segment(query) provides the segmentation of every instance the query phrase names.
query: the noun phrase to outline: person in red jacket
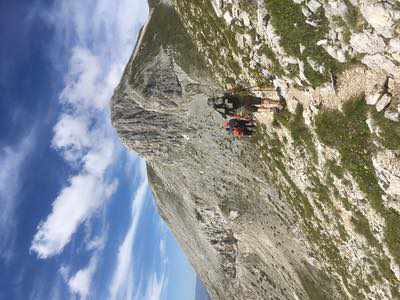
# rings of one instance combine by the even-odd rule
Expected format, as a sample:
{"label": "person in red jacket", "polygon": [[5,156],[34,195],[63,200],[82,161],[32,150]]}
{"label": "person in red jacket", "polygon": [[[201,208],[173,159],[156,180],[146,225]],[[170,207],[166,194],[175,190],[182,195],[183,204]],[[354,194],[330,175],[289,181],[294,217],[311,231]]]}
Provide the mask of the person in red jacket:
{"label": "person in red jacket", "polygon": [[248,136],[252,134],[252,130],[254,129],[255,125],[253,120],[247,119],[246,119],[233,118],[228,121],[224,121],[224,126],[227,132],[234,135],[236,137]]}

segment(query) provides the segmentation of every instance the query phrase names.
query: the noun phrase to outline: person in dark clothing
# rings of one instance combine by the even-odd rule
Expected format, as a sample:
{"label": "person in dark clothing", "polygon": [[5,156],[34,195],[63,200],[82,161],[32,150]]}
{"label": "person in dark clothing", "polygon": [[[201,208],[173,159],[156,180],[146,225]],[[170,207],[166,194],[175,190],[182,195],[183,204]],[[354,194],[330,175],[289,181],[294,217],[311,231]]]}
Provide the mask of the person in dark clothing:
{"label": "person in dark clothing", "polygon": [[232,134],[237,137],[244,136],[249,136],[253,133],[252,132],[255,127],[253,120],[247,119],[241,119],[235,118],[223,123],[225,127],[225,128],[228,133]]}
{"label": "person in dark clothing", "polygon": [[229,115],[233,115],[237,114],[242,116],[246,116],[251,114],[257,111],[256,105],[261,105],[262,103],[261,98],[249,95],[242,96],[240,95],[236,95],[228,93],[224,93],[224,95],[220,97],[213,97],[208,99],[208,105],[211,106],[221,114],[225,118]]}

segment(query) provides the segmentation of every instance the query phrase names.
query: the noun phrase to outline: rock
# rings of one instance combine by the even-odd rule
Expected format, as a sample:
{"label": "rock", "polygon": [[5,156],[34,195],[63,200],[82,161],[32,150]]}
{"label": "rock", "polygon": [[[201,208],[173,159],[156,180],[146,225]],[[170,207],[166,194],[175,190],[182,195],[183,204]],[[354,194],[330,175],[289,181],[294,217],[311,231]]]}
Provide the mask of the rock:
{"label": "rock", "polygon": [[395,52],[400,53],[400,39],[398,38],[393,38],[395,39],[391,39],[389,43],[389,47],[391,52]]}
{"label": "rock", "polygon": [[388,119],[395,122],[399,122],[399,112],[391,111],[387,110],[389,111],[385,111],[384,116]]}
{"label": "rock", "polygon": [[311,58],[309,57],[307,57],[307,61],[308,63],[312,68],[314,70],[322,74],[325,70],[324,66],[323,66],[319,64]]}
{"label": "rock", "polygon": [[211,3],[217,16],[220,17],[222,17],[223,12],[222,10],[222,6],[223,0],[212,0]]}
{"label": "rock", "polygon": [[379,151],[373,161],[380,184],[383,188],[389,195],[395,199],[397,199],[395,208],[400,212],[400,166],[399,155],[398,151],[388,150],[382,150],[384,151]]}
{"label": "rock", "polygon": [[381,54],[376,54],[374,55],[367,55],[362,59],[362,63],[363,63],[372,69],[381,69],[387,72],[387,73],[397,77],[400,75],[400,68],[396,66],[393,62]]}
{"label": "rock", "polygon": [[389,95],[385,94],[379,100],[376,105],[376,109],[378,112],[382,111],[389,105],[391,101],[391,97]]}
{"label": "rock", "polygon": [[363,16],[370,25],[375,29],[377,33],[387,38],[392,38],[394,33],[394,22],[392,17],[390,8],[385,8],[382,3],[366,3],[361,10]]}
{"label": "rock", "polygon": [[226,23],[229,25],[232,23],[233,17],[232,17],[230,12],[228,11],[226,11],[223,16],[223,19],[224,17]]}
{"label": "rock", "polygon": [[327,45],[328,46],[323,46],[325,50],[326,50],[328,54],[337,60],[342,63],[345,63],[347,59],[346,58],[346,53],[344,50],[333,46]]}
{"label": "rock", "polygon": [[307,18],[311,17],[312,13],[308,8],[309,7],[303,6],[302,7],[302,11],[303,15]]}
{"label": "rock", "polygon": [[367,95],[365,99],[367,104],[370,105],[376,105],[381,96],[381,93],[374,93],[376,94],[368,95]]}
{"label": "rock", "polygon": [[233,221],[233,220],[237,219],[239,215],[238,211],[233,211],[235,210],[231,211],[230,210],[229,219]]}
{"label": "rock", "polygon": [[250,27],[251,24],[249,14],[246,12],[242,12],[239,17],[240,17],[241,20],[242,18],[243,24],[244,26],[249,27]]}
{"label": "rock", "polygon": [[321,3],[319,1],[315,0],[310,0],[309,2],[308,0],[307,7],[309,8],[311,12],[316,13],[319,8],[321,7]]}
{"label": "rock", "polygon": [[384,40],[380,36],[375,33],[372,34],[368,32],[363,32],[361,33],[357,33],[352,35],[350,40],[350,44],[353,49],[360,53],[376,54],[377,53],[383,52],[385,49],[385,44]]}
{"label": "rock", "polygon": [[305,22],[311,26],[314,27],[318,27],[318,25],[315,21],[308,19],[307,18]]}
{"label": "rock", "polygon": [[299,49],[300,47],[300,52],[302,55],[305,49],[305,46],[301,44],[300,43]]}
{"label": "rock", "polygon": [[344,17],[347,15],[348,11],[348,9],[345,3],[341,1],[329,1],[324,7],[327,15],[334,16],[339,16]]}

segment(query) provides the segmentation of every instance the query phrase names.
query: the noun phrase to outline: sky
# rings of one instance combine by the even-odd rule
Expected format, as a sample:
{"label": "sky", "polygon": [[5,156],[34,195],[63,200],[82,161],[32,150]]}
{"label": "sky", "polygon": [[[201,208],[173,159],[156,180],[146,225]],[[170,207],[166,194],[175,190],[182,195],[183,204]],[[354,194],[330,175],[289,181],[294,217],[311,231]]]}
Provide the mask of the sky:
{"label": "sky", "polygon": [[138,32],[149,14],[146,0],[26,0],[12,1],[0,0],[0,237],[0,299],[161,299],[186,300],[195,299],[197,277],[168,228],[158,215],[152,193],[147,181],[145,162],[133,152],[128,152],[120,142],[110,123],[109,101],[133,50]]}

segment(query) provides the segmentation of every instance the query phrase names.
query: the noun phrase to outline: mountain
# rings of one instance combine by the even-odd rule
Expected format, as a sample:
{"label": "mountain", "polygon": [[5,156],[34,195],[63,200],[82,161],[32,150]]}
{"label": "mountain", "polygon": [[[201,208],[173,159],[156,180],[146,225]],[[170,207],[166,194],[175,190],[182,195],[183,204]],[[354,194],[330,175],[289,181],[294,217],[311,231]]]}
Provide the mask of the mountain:
{"label": "mountain", "polygon": [[[400,96],[400,7],[398,1],[350,0],[251,0],[247,1],[227,0],[152,0],[149,20],[142,29],[137,45],[112,100],[112,122],[123,142],[147,160],[148,174],[160,214],[170,227],[213,299],[400,299],[400,127],[399,122]],[[257,113],[258,129],[249,142],[231,143],[222,127],[223,118],[207,105],[207,99],[231,87],[250,87],[255,95],[278,99],[286,108],[280,113]]]}

